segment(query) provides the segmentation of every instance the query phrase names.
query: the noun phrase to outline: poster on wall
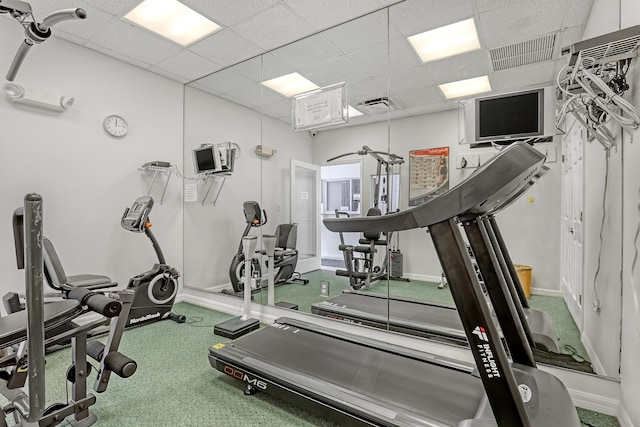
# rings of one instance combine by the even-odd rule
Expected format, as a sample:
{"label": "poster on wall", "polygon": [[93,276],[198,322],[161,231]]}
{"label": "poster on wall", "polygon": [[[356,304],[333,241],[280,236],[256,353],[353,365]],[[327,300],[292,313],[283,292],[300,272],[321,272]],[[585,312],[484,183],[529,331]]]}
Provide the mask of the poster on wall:
{"label": "poster on wall", "polygon": [[409,189],[409,206],[418,206],[440,195],[449,189],[449,147],[433,148],[409,151],[409,172],[410,176]]}

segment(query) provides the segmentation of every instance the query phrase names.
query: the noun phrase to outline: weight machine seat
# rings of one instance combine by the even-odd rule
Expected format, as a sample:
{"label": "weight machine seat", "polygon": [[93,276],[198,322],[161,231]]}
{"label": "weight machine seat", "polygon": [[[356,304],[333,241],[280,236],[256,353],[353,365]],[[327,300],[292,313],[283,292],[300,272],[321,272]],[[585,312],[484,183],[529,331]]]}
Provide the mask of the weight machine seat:
{"label": "weight machine seat", "polygon": [[[45,332],[68,322],[83,313],[83,309],[81,303],[76,300],[61,300],[44,304],[44,318]],[[27,332],[26,328],[27,322],[27,314],[26,310],[22,310],[0,318],[0,348],[5,348],[26,340],[27,336]]]}
{"label": "weight machine seat", "polygon": [[44,272],[48,283],[53,288],[60,291],[67,287],[81,287],[90,290],[97,290],[116,287],[118,284],[114,282],[108,277],[103,275],[87,274],[82,274],[67,276],[60,260],[51,241],[44,236],[43,241]]}
{"label": "weight machine seat", "polygon": [[[375,240],[373,241],[374,245],[386,246],[388,244],[386,240]],[[360,238],[359,241],[360,244],[367,245],[371,243],[371,240],[366,239],[364,238]]]}

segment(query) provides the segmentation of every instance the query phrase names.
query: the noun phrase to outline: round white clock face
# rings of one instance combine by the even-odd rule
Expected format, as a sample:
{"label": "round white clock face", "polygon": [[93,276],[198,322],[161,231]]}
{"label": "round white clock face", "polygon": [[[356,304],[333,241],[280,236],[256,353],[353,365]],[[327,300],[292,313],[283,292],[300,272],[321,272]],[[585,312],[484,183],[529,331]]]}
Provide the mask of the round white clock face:
{"label": "round white clock face", "polygon": [[111,115],[106,117],[103,123],[104,128],[106,132],[113,136],[118,137],[122,137],[126,135],[128,131],[128,124],[125,119],[120,116],[116,115]]}

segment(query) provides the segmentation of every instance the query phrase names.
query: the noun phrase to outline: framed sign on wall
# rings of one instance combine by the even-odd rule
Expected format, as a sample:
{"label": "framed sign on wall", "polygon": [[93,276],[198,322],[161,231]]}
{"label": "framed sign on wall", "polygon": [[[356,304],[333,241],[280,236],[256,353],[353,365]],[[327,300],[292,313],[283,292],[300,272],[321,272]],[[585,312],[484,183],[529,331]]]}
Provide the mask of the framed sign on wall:
{"label": "framed sign on wall", "polygon": [[346,90],[346,82],[335,84],[292,96],[293,132],[316,129],[337,124],[348,123],[348,114]]}

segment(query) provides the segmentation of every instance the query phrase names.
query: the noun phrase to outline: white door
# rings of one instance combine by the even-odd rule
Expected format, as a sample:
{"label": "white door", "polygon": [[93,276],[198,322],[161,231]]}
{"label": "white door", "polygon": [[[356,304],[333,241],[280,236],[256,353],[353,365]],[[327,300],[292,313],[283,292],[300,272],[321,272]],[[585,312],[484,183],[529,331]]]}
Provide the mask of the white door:
{"label": "white door", "polygon": [[298,224],[297,231],[297,247],[299,255],[296,271],[302,273],[320,269],[321,265],[320,245],[321,215],[320,200],[321,192],[320,167],[315,165],[291,159],[291,189],[290,193],[291,199],[291,222]]}
{"label": "white door", "polygon": [[562,246],[561,272],[562,278],[562,289],[564,298],[576,324],[582,331],[583,265],[583,188],[584,183],[583,170],[584,129],[580,126],[574,125],[568,135],[563,139],[562,190],[562,228],[561,232]]}

